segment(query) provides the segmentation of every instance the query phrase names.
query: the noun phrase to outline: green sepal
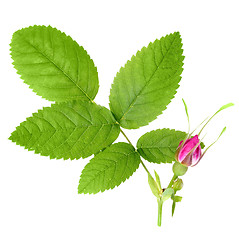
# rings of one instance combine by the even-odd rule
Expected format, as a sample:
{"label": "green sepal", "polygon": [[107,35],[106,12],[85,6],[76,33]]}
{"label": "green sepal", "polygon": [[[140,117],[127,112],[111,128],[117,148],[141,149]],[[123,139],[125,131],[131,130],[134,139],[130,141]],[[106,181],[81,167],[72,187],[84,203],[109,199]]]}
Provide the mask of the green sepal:
{"label": "green sepal", "polygon": [[174,196],[175,203],[176,202],[181,202],[182,198],[181,196]]}
{"label": "green sepal", "polygon": [[175,162],[173,165],[173,173],[177,176],[182,176],[187,172],[188,168],[189,167],[185,166],[178,162]]}
{"label": "green sepal", "polygon": [[202,142],[200,142],[200,146],[202,150],[203,149],[205,148],[205,144]]}
{"label": "green sepal", "polygon": [[173,201],[172,206],[172,217],[173,217],[175,210],[176,205],[175,201]]}
{"label": "green sepal", "polygon": [[156,182],[157,183],[160,190],[161,192],[162,189],[160,180],[159,176],[155,170],[154,170]]}
{"label": "green sepal", "polygon": [[160,198],[161,194],[160,195],[160,190],[158,185],[154,179],[149,173],[148,175],[148,182],[151,190],[154,195],[158,198]]}
{"label": "green sepal", "polygon": [[173,194],[171,198],[172,198],[173,201],[172,206],[172,217],[174,215],[176,204],[176,202],[181,202],[182,198],[181,196],[176,196]]}
{"label": "green sepal", "polygon": [[163,193],[161,198],[163,202],[169,199],[169,197],[170,199],[173,194],[174,194],[174,190],[172,188],[169,188],[165,189],[165,191]]}

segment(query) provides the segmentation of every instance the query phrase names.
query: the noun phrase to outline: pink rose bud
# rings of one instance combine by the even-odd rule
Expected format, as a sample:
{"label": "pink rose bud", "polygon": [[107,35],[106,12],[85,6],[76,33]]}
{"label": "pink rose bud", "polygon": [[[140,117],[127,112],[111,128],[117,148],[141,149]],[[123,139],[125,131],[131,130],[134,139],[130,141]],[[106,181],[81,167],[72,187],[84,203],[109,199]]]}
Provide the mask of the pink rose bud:
{"label": "pink rose bud", "polygon": [[200,143],[198,136],[199,135],[195,135],[195,136],[179,143],[179,146],[176,152],[176,160],[180,163],[188,167],[189,166],[195,166],[200,160],[202,156],[202,153]]}
{"label": "pink rose bud", "polygon": [[[187,116],[188,124],[188,131],[187,138],[179,143],[179,145],[175,154],[176,161],[187,167],[191,166],[195,166],[201,159],[205,154],[210,147],[214,145],[225,131],[227,127],[224,127],[218,138],[210,145],[206,149],[203,154],[201,149],[200,142],[198,137],[206,126],[212,119],[213,117],[223,110],[234,105],[233,103],[229,103],[225,105],[222,106],[219,110],[214,113],[204,125],[201,129],[199,133],[193,137],[191,137],[193,132],[197,129],[192,132],[189,135],[190,129],[189,118],[187,106],[184,100],[182,99],[184,104],[185,110]],[[178,167],[177,165],[176,165],[175,170],[176,171]],[[206,119],[199,125],[200,126]]]}

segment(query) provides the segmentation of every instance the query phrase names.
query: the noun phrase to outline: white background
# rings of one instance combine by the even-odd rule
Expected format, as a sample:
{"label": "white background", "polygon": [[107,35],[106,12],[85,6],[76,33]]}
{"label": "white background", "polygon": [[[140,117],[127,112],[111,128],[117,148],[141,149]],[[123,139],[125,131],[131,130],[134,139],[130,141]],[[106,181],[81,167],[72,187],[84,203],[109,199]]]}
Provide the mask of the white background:
{"label": "white background", "polygon": [[[239,53],[239,19],[237,1],[190,1],[148,1],[74,1],[70,0],[64,1],[22,1],[5,1],[1,3],[0,74],[0,154],[0,240],[40,240],[65,239],[69,240],[84,239],[193,239],[239,239],[238,232],[239,199],[238,184],[239,159],[238,155],[239,111],[238,85]],[[148,186],[146,173],[141,166],[132,177],[116,189],[95,195],[77,195],[77,189],[80,173],[89,159],[74,161],[52,160],[29,152],[7,140],[17,125],[39,109],[51,104],[35,94],[22,82],[12,65],[9,53],[9,45],[12,33],[20,28],[36,24],[53,26],[69,35],[87,50],[98,68],[100,83],[100,88],[95,102],[108,107],[108,97],[111,84],[116,73],[136,51],[155,39],[175,31],[180,31],[183,41],[185,61],[181,84],[177,94],[163,115],[146,127],[126,132],[134,144],[141,135],[154,129],[167,127],[186,131],[187,123],[181,98],[185,99],[188,104],[192,128],[227,102],[235,102],[235,107],[226,110],[216,117],[206,130],[205,144],[210,144],[217,136],[226,124],[227,130],[221,139],[205,156],[195,168],[191,168],[183,178],[185,186],[181,192],[183,199],[176,207],[175,216],[171,219],[171,201],[166,202],[163,211],[163,227],[157,227],[157,203]],[[163,185],[167,184],[172,175],[170,165],[155,165],[146,163],[150,170],[157,169],[162,179]],[[121,135],[117,141],[125,141]]]}

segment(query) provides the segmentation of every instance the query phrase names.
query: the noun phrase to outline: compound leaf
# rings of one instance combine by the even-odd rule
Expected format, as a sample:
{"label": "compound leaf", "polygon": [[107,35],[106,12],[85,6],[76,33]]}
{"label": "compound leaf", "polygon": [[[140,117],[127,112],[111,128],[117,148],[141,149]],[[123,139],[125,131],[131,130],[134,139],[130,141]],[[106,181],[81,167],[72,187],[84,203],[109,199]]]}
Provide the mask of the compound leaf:
{"label": "compound leaf", "polygon": [[30,150],[34,150],[36,154],[37,152],[44,156],[50,156],[50,158],[78,159],[81,157],[85,158],[100,151],[115,141],[119,134],[119,126],[109,110],[92,102],[82,101],[74,101],[70,102],[53,104],[51,107],[46,107],[34,114],[25,121],[21,123],[11,135],[10,140]]}
{"label": "compound leaf", "polygon": [[182,68],[184,59],[180,34],[175,32],[149,44],[147,48],[145,47],[134,56],[120,70],[117,74],[112,85],[110,96],[110,108],[119,123],[123,127],[129,129],[135,129],[145,125],[154,120],[164,110],[176,93],[176,90],[179,86],[179,82],[181,79]]}
{"label": "compound leaf", "polygon": [[147,133],[140,137],[137,143],[138,152],[139,152],[141,156],[150,162],[159,163],[172,163],[175,159],[175,153],[180,141],[181,141],[185,138],[186,134],[187,133],[179,131],[168,129],[159,129]]}
{"label": "compound leaf", "polygon": [[99,87],[97,70],[86,51],[74,41],[73,41],[71,37],[50,26],[32,26],[30,27],[21,29],[13,34],[12,41],[10,45],[12,58],[14,60],[13,64],[17,71],[21,76],[25,83],[29,85],[31,89],[39,95],[50,101],[55,101],[59,102],[71,100],[93,100],[97,93]]}
{"label": "compound leaf", "polygon": [[85,167],[82,172],[79,183],[78,192],[81,193],[96,193],[102,191],[102,192],[109,189],[112,189],[116,186],[118,186],[132,175],[136,170],[139,166],[140,160],[140,156],[130,144],[121,142],[112,145],[101,152],[94,157]]}

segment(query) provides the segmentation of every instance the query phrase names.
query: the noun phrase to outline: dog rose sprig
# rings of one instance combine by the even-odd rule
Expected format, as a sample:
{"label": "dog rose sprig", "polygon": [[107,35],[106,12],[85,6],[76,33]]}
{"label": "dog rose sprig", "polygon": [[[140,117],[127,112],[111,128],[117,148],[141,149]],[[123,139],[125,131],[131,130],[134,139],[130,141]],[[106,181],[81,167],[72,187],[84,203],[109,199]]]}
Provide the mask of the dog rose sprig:
{"label": "dog rose sprig", "polygon": [[[183,181],[180,177],[186,173],[189,166],[196,166],[207,151],[219,138],[226,129],[225,127],[216,141],[203,151],[201,133],[211,119],[222,110],[234,104],[228,104],[219,109],[206,123],[198,133],[190,132],[190,125],[187,133],[166,128],[154,130],[143,135],[138,140],[135,147],[122,129],[136,129],[147,125],[164,112],[176,93],[180,83],[184,60],[181,35],[178,31],[155,40],[139,51],[123,66],[115,76],[110,92],[108,108],[97,104],[95,98],[98,92],[100,83],[96,66],[86,50],[69,36],[55,28],[48,26],[31,26],[17,31],[13,34],[11,42],[11,55],[14,67],[27,85],[38,95],[52,102],[51,106],[42,108],[24,121],[13,131],[9,139],[28,150],[51,159],[72,160],[79,160],[83,158],[91,158],[81,173],[78,188],[78,194],[94,194],[118,187],[134,174],[141,165],[147,173],[149,185],[158,203],[158,225],[161,225],[163,203],[169,199],[173,199],[172,212],[173,216],[176,204],[183,199],[176,194],[183,188]],[[159,176],[155,170],[153,177],[147,168],[146,161],[159,164],[164,163],[173,163],[173,176],[166,189],[162,188]],[[121,133],[125,138],[126,142],[115,142]],[[189,118],[186,104],[184,104],[189,124]]]}
{"label": "dog rose sprig", "polygon": [[[188,132],[183,140],[180,141],[175,153],[175,162],[172,169],[174,174],[167,188],[163,190],[160,183],[159,176],[155,170],[155,175],[156,181],[149,173],[148,180],[151,189],[153,193],[157,198],[158,204],[158,226],[161,226],[162,218],[162,207],[164,202],[170,198],[173,200],[172,211],[172,216],[175,210],[176,202],[180,202],[183,198],[180,196],[176,196],[177,191],[181,190],[183,186],[183,180],[178,176],[182,176],[188,171],[188,167],[192,167],[196,166],[208,150],[211,147],[217,142],[226,129],[225,126],[216,140],[212,143],[202,153],[202,149],[201,145],[203,145],[202,140],[204,137],[200,140],[200,136],[203,130],[206,126],[212,119],[216,115],[223,110],[234,105],[235,104],[231,103],[224,105],[210,117],[208,121],[204,124],[199,133],[193,136],[193,134],[197,129],[198,127],[190,133],[190,125],[188,111],[187,106],[184,100],[183,101],[187,117],[188,123]],[[201,126],[207,119],[206,119],[198,126]]]}

